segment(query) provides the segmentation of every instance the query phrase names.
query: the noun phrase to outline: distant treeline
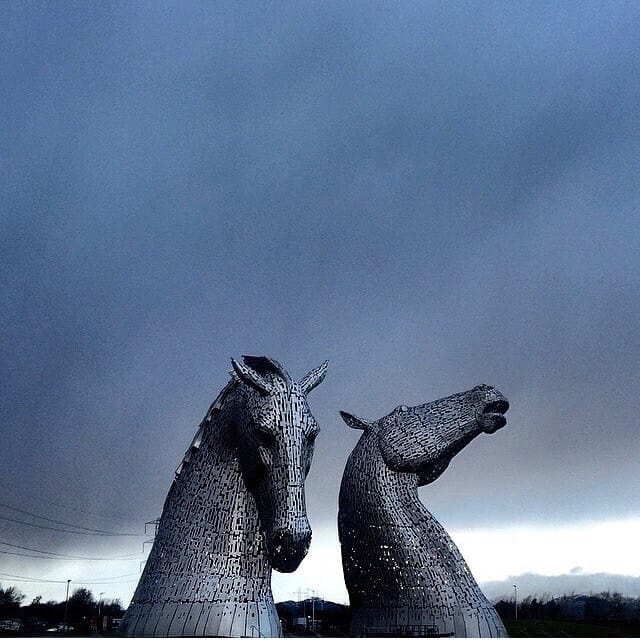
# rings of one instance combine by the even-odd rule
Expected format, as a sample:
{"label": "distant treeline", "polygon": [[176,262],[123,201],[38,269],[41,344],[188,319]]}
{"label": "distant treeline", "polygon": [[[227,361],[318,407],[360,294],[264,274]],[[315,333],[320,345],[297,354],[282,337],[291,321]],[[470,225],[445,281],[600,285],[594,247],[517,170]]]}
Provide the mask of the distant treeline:
{"label": "distant treeline", "polygon": [[[63,624],[66,604],[67,612],[67,624],[73,628],[71,634],[82,635],[98,632],[108,636],[114,631],[111,622],[122,617],[125,612],[119,600],[105,600],[98,602],[90,590],[83,588],[74,589],[68,603],[53,601],[43,602],[41,597],[36,597],[28,604],[24,604],[25,596],[15,587],[11,586],[3,589],[0,584],[0,635],[5,635],[12,630],[28,635],[36,635]],[[583,595],[566,595],[556,598],[528,596],[517,603],[518,619],[525,620],[579,621],[603,625],[620,624],[640,627],[640,598],[630,598],[615,592],[602,592],[597,594]],[[318,598],[311,598],[300,602],[288,601],[275,604],[285,632],[300,635],[349,636],[350,608],[346,605],[338,604]],[[515,600],[502,599],[495,604],[498,613],[506,621],[515,618]]]}
{"label": "distant treeline", "polygon": [[[519,619],[532,619],[566,621],[581,621],[599,624],[622,623],[633,625],[640,625],[640,598],[630,598],[615,592],[602,592],[597,594],[583,595],[565,595],[561,597],[549,599],[529,596],[518,602],[517,610]],[[515,604],[513,599],[509,600],[503,600],[496,603],[496,608],[500,616],[504,619],[511,619],[515,617]]]}
{"label": "distant treeline", "polygon": [[[557,598],[529,596],[518,602],[518,618],[522,620],[546,620],[562,622],[586,622],[599,625],[640,627],[640,598],[627,598],[618,593],[602,592],[597,594],[583,595],[567,595]],[[297,635],[311,635],[315,633],[325,636],[349,637],[350,615],[350,607],[318,599],[308,599],[301,602],[288,601],[275,604],[285,632]],[[505,620],[512,620],[515,616],[514,601],[502,599],[495,606],[500,616]],[[312,615],[315,621],[312,629]]]}
{"label": "distant treeline", "polygon": [[0,635],[6,635],[7,631],[19,631],[27,635],[33,635],[63,625],[65,617],[65,606],[67,610],[67,625],[72,628],[75,635],[86,635],[99,629],[106,632],[111,631],[113,619],[120,619],[125,612],[119,599],[98,601],[90,590],[83,588],[75,589],[69,599],[68,603],[51,600],[43,602],[41,596],[36,597],[28,604],[24,604],[25,596],[15,587],[11,586],[3,589],[0,584]]}

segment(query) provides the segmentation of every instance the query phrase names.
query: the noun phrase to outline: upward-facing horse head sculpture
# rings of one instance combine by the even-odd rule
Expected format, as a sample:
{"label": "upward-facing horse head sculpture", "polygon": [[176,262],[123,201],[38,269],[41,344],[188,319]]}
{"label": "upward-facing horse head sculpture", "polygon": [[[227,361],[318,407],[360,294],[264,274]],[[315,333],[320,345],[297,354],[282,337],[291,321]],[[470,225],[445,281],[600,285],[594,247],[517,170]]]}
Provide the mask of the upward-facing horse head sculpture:
{"label": "upward-facing horse head sculpture", "polygon": [[280,364],[271,358],[243,356],[244,363],[233,361],[232,379],[211,406],[184,457],[166,499],[156,538],[137,588],[121,626],[125,636],[277,636],[282,634],[271,591],[271,567],[282,572],[294,572],[306,554],[312,538],[305,507],[304,482],[313,457],[314,439],[320,430],[308,407],[306,395],[325,378],[327,362],[312,371],[297,384]]}
{"label": "upward-facing horse head sculpture", "polygon": [[468,391],[415,407],[401,406],[377,421],[369,422],[344,412],[340,412],[347,425],[365,431],[347,462],[340,490],[338,521],[345,581],[350,597],[352,616],[352,635],[421,635],[493,637],[507,636],[497,612],[483,595],[456,546],[443,528],[424,507],[418,497],[417,488],[434,481],[444,472],[452,458],[481,433],[493,433],[506,424],[505,414],[510,404],[494,387],[481,385]]}

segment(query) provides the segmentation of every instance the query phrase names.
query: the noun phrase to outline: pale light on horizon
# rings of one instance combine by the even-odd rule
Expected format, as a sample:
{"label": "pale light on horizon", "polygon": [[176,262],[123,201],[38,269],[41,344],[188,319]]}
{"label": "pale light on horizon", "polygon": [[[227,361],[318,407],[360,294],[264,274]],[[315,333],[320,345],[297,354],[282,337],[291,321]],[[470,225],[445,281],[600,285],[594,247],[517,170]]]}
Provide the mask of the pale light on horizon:
{"label": "pale light on horizon", "polygon": [[[576,573],[584,574],[599,573],[640,576],[640,558],[635,552],[640,534],[640,517],[623,519],[565,524],[526,525],[489,528],[451,529],[450,533],[479,583],[502,580],[528,573],[549,576]],[[273,573],[272,586],[275,601],[296,600],[298,596],[309,597],[312,589],[319,597],[339,603],[349,603],[343,578],[337,527],[321,527],[315,530],[310,552],[296,572],[289,574]],[[72,579],[71,591],[84,585],[96,594],[103,590],[107,600],[118,598],[127,606],[137,583],[137,576],[115,580],[109,584],[90,585],[108,577],[125,575],[138,570],[137,560],[97,568],[89,562],[77,561],[62,562],[46,569],[32,566],[28,569],[6,568],[6,573],[21,574],[47,579]],[[26,596],[25,603],[41,594],[44,601],[51,599],[60,601],[64,599],[65,584],[23,582],[0,576],[2,586],[16,585]]]}
{"label": "pale light on horizon", "polygon": [[[527,573],[546,575],[559,575],[575,572],[578,567],[581,573],[607,573],[625,575],[640,575],[640,559],[635,552],[640,533],[640,517],[617,520],[556,525],[524,526],[512,526],[496,528],[454,529],[449,532],[479,583],[501,580]],[[272,583],[275,601],[295,599],[298,590],[316,589],[323,598],[340,602],[349,602],[343,578],[337,530],[326,528],[317,533],[309,554],[294,574],[273,574]]]}

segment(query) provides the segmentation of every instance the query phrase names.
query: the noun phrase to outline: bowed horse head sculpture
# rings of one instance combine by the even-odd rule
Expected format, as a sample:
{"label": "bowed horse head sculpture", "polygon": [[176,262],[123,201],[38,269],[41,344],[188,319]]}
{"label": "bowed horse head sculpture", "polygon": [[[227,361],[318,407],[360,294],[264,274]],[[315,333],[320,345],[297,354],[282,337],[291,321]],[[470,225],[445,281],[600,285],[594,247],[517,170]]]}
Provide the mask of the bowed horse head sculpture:
{"label": "bowed horse head sculpture", "polygon": [[271,570],[294,572],[306,554],[312,538],[305,507],[304,482],[312,462],[314,439],[320,430],[308,407],[306,395],[324,379],[327,362],[308,373],[300,382],[295,382],[281,364],[271,358],[244,356],[242,362],[232,360],[231,379],[210,407],[182,461],[167,496],[154,543],[137,588],[121,626],[122,634],[132,636],[278,636],[282,633],[271,590]]}
{"label": "bowed horse head sculpture", "polygon": [[509,402],[496,388],[481,384],[470,390],[415,407],[399,406],[389,414],[375,421],[367,421],[345,412],[340,412],[348,426],[365,431],[347,462],[341,485],[338,522],[344,572],[352,610],[352,635],[396,635],[501,637],[507,635],[500,618],[480,590],[459,551],[445,530],[420,502],[417,489],[436,480],[446,469],[452,458],[481,433],[490,434],[505,426]]}
{"label": "bowed horse head sculpture", "polygon": [[244,365],[232,359],[235,377],[243,383],[238,390],[244,397],[235,416],[238,456],[243,477],[247,487],[254,497],[258,514],[266,539],[271,566],[280,572],[294,572],[308,551],[311,539],[311,531],[305,509],[304,482],[311,466],[315,439],[320,430],[308,407],[306,395],[323,380],[328,362],[307,374],[300,383],[294,382],[284,368],[273,359],[244,356]]}

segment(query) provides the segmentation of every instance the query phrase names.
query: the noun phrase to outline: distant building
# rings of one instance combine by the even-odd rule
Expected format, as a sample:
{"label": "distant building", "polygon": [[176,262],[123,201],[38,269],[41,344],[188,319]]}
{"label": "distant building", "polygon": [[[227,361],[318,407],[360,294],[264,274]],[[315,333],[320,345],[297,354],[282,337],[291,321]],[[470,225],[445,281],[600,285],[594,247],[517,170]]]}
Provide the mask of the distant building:
{"label": "distant building", "polygon": [[17,619],[2,619],[0,622],[0,630],[14,632],[19,633],[23,631],[23,626],[21,620]]}

